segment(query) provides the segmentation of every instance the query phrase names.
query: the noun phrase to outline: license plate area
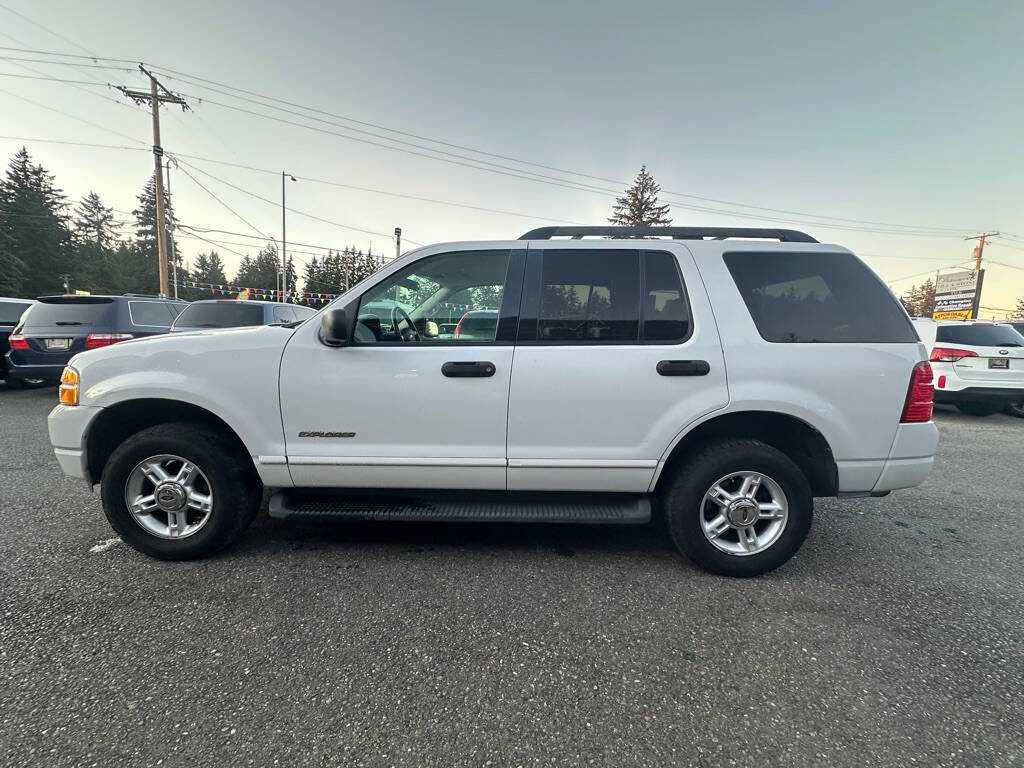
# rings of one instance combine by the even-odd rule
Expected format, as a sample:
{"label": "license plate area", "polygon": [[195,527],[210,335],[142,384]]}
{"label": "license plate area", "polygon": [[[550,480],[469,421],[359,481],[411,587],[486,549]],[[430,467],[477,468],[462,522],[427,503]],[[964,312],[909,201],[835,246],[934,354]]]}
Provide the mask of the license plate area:
{"label": "license plate area", "polygon": [[66,338],[48,338],[44,340],[46,350],[52,351],[65,351],[69,349],[71,340]]}
{"label": "license plate area", "polygon": [[1009,358],[990,358],[988,362],[988,367],[991,369],[1002,369],[1004,370],[1009,369]]}

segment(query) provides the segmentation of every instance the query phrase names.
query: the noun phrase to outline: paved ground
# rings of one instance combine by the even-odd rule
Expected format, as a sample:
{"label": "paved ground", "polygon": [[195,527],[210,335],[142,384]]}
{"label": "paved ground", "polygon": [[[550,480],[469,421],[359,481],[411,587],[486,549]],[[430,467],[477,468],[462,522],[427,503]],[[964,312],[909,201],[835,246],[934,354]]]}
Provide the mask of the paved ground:
{"label": "paved ground", "polygon": [[924,488],[883,499],[821,503],[810,539],[794,561],[770,576],[744,582],[710,576],[679,560],[656,528],[311,525],[260,518],[241,546],[214,560],[175,565],[149,560],[114,540],[93,494],[60,474],[46,442],[44,419],[54,392],[17,392],[0,388],[0,765],[213,765],[519,766],[550,765],[839,766],[1024,766],[1024,575],[1022,522],[1024,423],[1002,416],[978,420],[947,411],[938,416],[943,435],[938,471]]}

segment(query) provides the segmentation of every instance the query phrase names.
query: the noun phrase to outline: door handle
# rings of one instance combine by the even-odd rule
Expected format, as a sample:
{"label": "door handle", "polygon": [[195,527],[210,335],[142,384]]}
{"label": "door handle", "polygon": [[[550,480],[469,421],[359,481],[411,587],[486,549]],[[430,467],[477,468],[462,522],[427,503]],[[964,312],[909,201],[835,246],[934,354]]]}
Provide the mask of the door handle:
{"label": "door handle", "polygon": [[703,360],[663,360],[658,362],[656,367],[657,373],[663,376],[702,376],[707,375],[710,371],[710,366],[708,362]]}
{"label": "door handle", "polygon": [[446,377],[456,378],[469,377],[492,377],[497,369],[493,363],[486,361],[450,361],[443,364],[441,368],[442,374]]}

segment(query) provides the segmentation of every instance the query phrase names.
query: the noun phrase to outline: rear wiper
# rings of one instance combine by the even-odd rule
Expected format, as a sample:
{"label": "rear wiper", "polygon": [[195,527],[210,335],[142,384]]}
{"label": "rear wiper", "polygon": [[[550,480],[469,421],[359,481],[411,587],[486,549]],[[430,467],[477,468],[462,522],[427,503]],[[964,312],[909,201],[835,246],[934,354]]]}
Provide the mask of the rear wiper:
{"label": "rear wiper", "polygon": [[1020,343],[1016,342],[1009,342],[1011,343],[1006,343],[995,346],[1008,347],[1020,347],[1024,346]]}
{"label": "rear wiper", "polygon": [[85,323],[78,321],[56,321],[54,325],[61,326],[73,326],[84,325]]}

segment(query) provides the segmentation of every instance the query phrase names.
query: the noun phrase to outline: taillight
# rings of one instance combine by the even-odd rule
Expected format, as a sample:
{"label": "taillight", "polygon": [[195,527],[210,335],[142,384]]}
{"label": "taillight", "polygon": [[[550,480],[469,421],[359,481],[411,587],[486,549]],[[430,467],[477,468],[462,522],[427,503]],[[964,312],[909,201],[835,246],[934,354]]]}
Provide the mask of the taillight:
{"label": "taillight", "polygon": [[929,359],[933,362],[955,362],[963,358],[974,357],[978,357],[977,353],[971,350],[941,347],[936,346],[933,350]]}
{"label": "taillight", "polygon": [[10,349],[15,350],[27,350],[30,348],[27,340],[23,334],[10,334],[8,341]]}
{"label": "taillight", "polygon": [[85,349],[93,349],[107,346],[133,338],[133,334],[119,333],[91,333],[86,336],[85,345]]}
{"label": "taillight", "polygon": [[931,421],[934,397],[934,389],[932,384],[933,372],[929,362],[919,362],[913,369],[909,387],[900,423],[918,423]]}

